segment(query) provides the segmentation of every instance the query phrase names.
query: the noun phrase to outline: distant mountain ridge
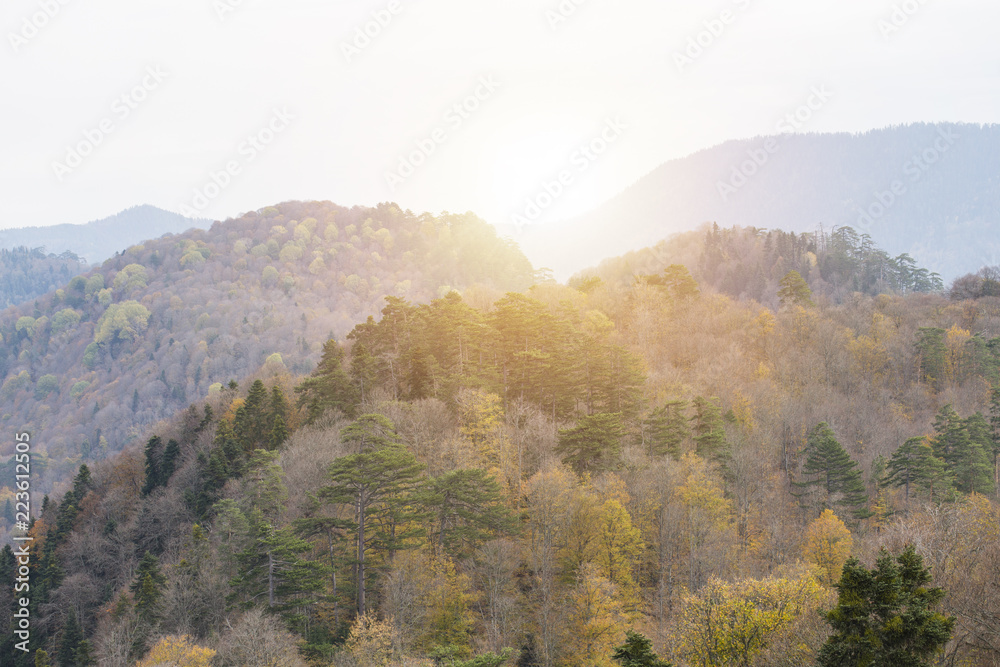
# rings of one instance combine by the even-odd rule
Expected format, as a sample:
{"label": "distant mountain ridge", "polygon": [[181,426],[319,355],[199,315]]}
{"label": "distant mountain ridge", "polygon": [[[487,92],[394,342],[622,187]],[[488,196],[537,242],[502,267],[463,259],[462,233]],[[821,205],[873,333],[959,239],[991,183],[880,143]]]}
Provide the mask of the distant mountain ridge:
{"label": "distant mountain ridge", "polygon": [[1000,261],[1000,125],[950,124],[913,124],[854,134],[794,134],[730,141],[664,164],[615,197],[588,214],[560,223],[529,228],[516,238],[533,263],[554,269],[558,275],[568,275],[604,258],[654,244],[674,233],[693,230],[706,221],[721,225],[807,232],[851,225],[893,255],[908,253],[918,262],[948,280]]}
{"label": "distant mountain ridge", "polygon": [[43,247],[46,253],[59,254],[69,251],[81,257],[91,264],[97,264],[135,244],[167,234],[179,234],[193,228],[206,230],[213,222],[208,219],[193,219],[149,205],[142,205],[129,208],[113,216],[83,224],[61,224],[44,227],[28,227],[4,229],[0,230],[0,248],[10,249],[21,246],[33,249]]}

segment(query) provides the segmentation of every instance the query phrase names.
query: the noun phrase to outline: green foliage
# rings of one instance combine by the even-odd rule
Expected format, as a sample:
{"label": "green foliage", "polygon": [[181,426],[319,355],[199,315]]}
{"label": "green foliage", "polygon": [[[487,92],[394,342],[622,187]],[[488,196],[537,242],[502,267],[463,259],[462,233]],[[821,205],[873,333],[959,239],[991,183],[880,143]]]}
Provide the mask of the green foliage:
{"label": "green foliage", "polygon": [[76,658],[79,647],[84,638],[83,633],[74,610],[70,609],[69,614],[60,634],[58,645],[57,659],[60,666],[71,666],[76,667]]}
{"label": "green foliage", "polygon": [[806,451],[807,458],[802,470],[803,476],[813,478],[794,484],[808,493],[819,492],[820,496],[817,506],[821,509],[831,509],[837,506],[847,509],[857,520],[866,518],[871,515],[867,507],[868,498],[860,468],[836,439],[832,429],[824,422],[819,424],[809,433]]}
{"label": "green foliage", "polygon": [[579,474],[590,472],[613,470],[620,465],[621,453],[621,442],[625,433],[620,413],[602,413],[582,417],[574,428],[560,429],[556,453],[562,456],[562,460]]}
{"label": "green foliage", "polygon": [[327,411],[338,410],[348,417],[353,417],[358,403],[359,393],[344,367],[344,350],[335,340],[331,339],[324,344],[322,357],[317,367],[308,378],[294,389],[299,396],[297,406],[306,408],[307,415],[306,419],[307,423],[313,423]]}
{"label": "green foliage", "polygon": [[43,400],[48,397],[49,394],[58,389],[59,383],[57,377],[51,374],[46,374],[39,378],[35,386],[34,395],[36,400]]}
{"label": "green foliage", "polygon": [[905,500],[909,500],[912,485],[927,493],[932,501],[936,492],[941,497],[952,487],[953,479],[947,468],[946,463],[935,455],[931,446],[926,437],[916,437],[909,439],[894,452],[887,465],[885,483],[893,486],[905,488]]}
{"label": "green foliage", "polygon": [[66,331],[74,330],[81,320],[81,314],[77,311],[70,308],[66,308],[56,313],[52,318],[51,329],[54,336]]}
{"label": "green foliage", "polygon": [[818,667],[846,667],[868,665],[881,665],[897,667],[930,667],[933,656],[941,650],[950,639],[955,620],[932,610],[945,598],[945,592],[940,588],[926,588],[932,577],[911,544],[896,559],[884,549],[880,551],[874,568],[869,570],[854,558],[848,560],[837,588],[839,594],[838,605],[826,615],[834,632],[821,649],[817,663]]}
{"label": "green foliage", "polygon": [[484,470],[469,470],[453,470],[431,480],[421,500],[423,504],[434,517],[434,526],[430,538],[438,551],[454,559],[469,558],[483,543],[490,539],[515,534],[519,528],[516,518],[504,505],[500,485]]}
{"label": "green foliage", "polygon": [[660,659],[652,649],[652,642],[641,634],[627,630],[625,643],[615,648],[612,657],[624,667],[671,667],[671,664]]}
{"label": "green foliage", "polygon": [[114,290],[118,291],[126,295],[130,294],[134,291],[147,287],[148,279],[148,273],[145,267],[139,264],[132,263],[126,266],[114,276],[113,285]]}
{"label": "green foliage", "polygon": [[100,345],[112,345],[117,342],[130,342],[138,340],[147,328],[151,314],[147,308],[134,300],[130,300],[122,303],[112,304],[100,318],[95,329],[94,342]]}
{"label": "green foliage", "polygon": [[791,305],[795,305],[804,307],[813,306],[812,293],[805,279],[800,275],[798,271],[792,270],[787,273],[779,283],[778,295],[781,306]]}

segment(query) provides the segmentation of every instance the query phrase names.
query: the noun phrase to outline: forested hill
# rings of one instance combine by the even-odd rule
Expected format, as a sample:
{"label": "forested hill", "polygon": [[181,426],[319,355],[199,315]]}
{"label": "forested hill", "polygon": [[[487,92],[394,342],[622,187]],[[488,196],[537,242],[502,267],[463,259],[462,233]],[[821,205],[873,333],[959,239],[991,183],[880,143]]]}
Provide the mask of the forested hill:
{"label": "forested hill", "polygon": [[[355,324],[380,311],[386,294],[424,303],[453,289],[476,288],[489,292],[526,288],[532,280],[532,267],[513,243],[499,239],[492,228],[472,215],[415,216],[392,205],[347,209],[328,202],[288,202],[199,230],[136,245],[32,304],[8,309],[0,315],[0,374],[0,414],[11,427],[33,431],[40,471],[46,454],[58,461],[100,457],[119,448],[154,422],[167,417],[233,379],[238,381],[265,362],[300,374],[313,368],[323,342],[331,336],[345,336]],[[44,477],[38,477],[32,487],[44,491]],[[12,453],[8,442],[0,454]]]}
{"label": "forested hill", "polygon": [[[995,576],[1000,559],[1000,298],[986,295],[960,303],[940,294],[853,294],[839,304],[812,294],[804,279],[775,285],[776,308],[719,293],[666,256],[638,280],[581,279],[575,286],[542,283],[522,292],[490,295],[472,288],[418,304],[396,297],[338,341],[313,328],[286,331],[324,349],[309,377],[292,377],[271,361],[245,382],[190,396],[192,405],[149,430],[121,454],[80,468],[65,492],[52,495],[31,527],[33,646],[60,656],[56,664],[158,665],[178,656],[226,667],[284,666],[391,667],[611,667],[616,650],[628,641],[646,658],[636,664],[698,667],[709,664],[778,667],[813,665],[827,638],[854,651],[853,635],[836,642],[823,613],[838,604],[862,630],[910,646],[931,618],[947,629],[913,650],[953,665],[995,665],[1000,657],[1000,587]],[[497,247],[489,235],[472,244],[442,241],[486,234],[478,220],[391,223],[395,244],[413,247],[404,230],[421,230],[415,258],[462,251]],[[231,245],[253,236],[246,262],[269,232],[292,236],[323,206],[289,205],[279,226],[275,211],[221,226]],[[339,235],[349,220],[410,218],[387,208],[335,215]],[[161,263],[208,265],[196,238]],[[0,641],[0,664],[31,667],[8,633]],[[0,587],[0,625],[13,620],[14,590]],[[18,565],[12,550],[0,550],[0,577],[14,578]],[[873,593],[865,568],[879,559],[884,576]],[[879,548],[909,555],[898,569]],[[896,652],[875,662],[901,665]],[[180,320],[184,301],[166,306]],[[426,248],[432,228],[440,244]],[[215,311],[234,307],[220,298]]]}
{"label": "forested hill", "polygon": [[84,224],[62,224],[44,227],[23,227],[0,229],[0,248],[10,248],[25,246],[30,248],[43,247],[46,252],[60,254],[68,251],[77,254],[89,263],[97,264],[130,246],[148,239],[157,238],[166,234],[180,234],[191,228],[206,229],[211,225],[211,220],[189,218],[148,205],[132,207],[112,216]]}
{"label": "forested hill", "polygon": [[777,230],[735,227],[722,229],[716,224],[704,224],[700,230],[678,234],[651,247],[604,260],[597,267],[581,272],[570,284],[580,285],[595,277],[616,284],[628,284],[640,276],[657,274],[670,265],[684,265],[700,285],[742,300],[753,300],[773,308],[779,305],[778,290],[782,279],[791,271],[797,272],[808,284],[815,299],[839,304],[855,293],[871,295],[941,292],[945,287],[939,275],[919,266],[908,253],[893,257],[875,245],[871,237],[850,227],[844,227],[799,234]]}
{"label": "forested hill", "polygon": [[949,279],[1000,263],[1000,175],[1000,125],[952,124],[913,124],[854,134],[788,134],[731,141],[667,162],[594,211],[569,221],[530,227],[518,240],[532,261],[565,276],[610,256],[649,246],[672,233],[692,230],[704,222],[810,233],[821,227],[850,226],[870,234],[875,242],[894,256],[908,252],[917,262]]}
{"label": "forested hill", "polygon": [[11,249],[0,249],[0,308],[24,303],[52,291],[66,284],[69,280],[87,269],[87,263],[71,252],[64,252],[59,255],[44,252],[42,248],[29,248],[21,246]]}

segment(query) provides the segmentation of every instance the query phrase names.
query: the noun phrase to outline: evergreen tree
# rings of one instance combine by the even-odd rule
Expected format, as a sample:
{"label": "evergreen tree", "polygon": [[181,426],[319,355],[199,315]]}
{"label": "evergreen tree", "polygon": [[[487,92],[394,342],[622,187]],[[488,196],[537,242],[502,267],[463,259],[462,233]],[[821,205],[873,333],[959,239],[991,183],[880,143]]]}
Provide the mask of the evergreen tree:
{"label": "evergreen tree", "polygon": [[63,627],[58,644],[57,659],[60,667],[77,667],[76,657],[79,646],[84,638],[83,633],[76,616],[75,611],[70,609],[67,619]]}
{"label": "evergreen tree", "polygon": [[798,487],[810,491],[821,490],[823,499],[819,502],[820,509],[830,509],[837,505],[849,510],[856,519],[866,519],[870,514],[867,508],[868,499],[860,468],[839,443],[827,423],[819,423],[809,434],[806,447],[807,459],[803,467],[803,475],[812,479],[794,483]]}
{"label": "evergreen tree", "polygon": [[556,453],[562,456],[563,463],[570,465],[578,474],[616,469],[620,463],[621,451],[621,441],[625,433],[620,413],[601,413],[582,417],[574,428],[560,429]]}
{"label": "evergreen tree", "polygon": [[693,439],[696,445],[696,453],[703,458],[719,462],[725,461],[729,456],[729,449],[724,428],[721,408],[713,402],[714,400],[701,397],[696,397],[694,401],[695,415],[691,418],[694,423],[693,432]]}
{"label": "evergreen tree", "polygon": [[934,454],[943,460],[949,473],[953,476],[956,488],[963,493],[993,493],[993,477],[987,450],[990,444],[989,425],[980,413],[966,419],[961,419],[950,405],[944,406],[936,418],[934,424],[936,435],[933,441]]}
{"label": "evergreen tree", "polygon": [[266,389],[262,381],[258,379],[252,385],[243,404],[237,408],[233,422],[234,435],[242,450],[248,453],[254,450],[266,447],[270,434],[267,424],[269,413],[268,398]]}
{"label": "evergreen tree", "polygon": [[859,667],[866,666],[905,667],[930,667],[933,657],[949,641],[955,620],[932,610],[946,595],[941,588],[926,588],[932,577],[911,544],[896,558],[883,549],[878,556],[875,568],[869,570],[855,558],[848,559],[838,585],[838,604],[826,617],[834,632],[820,650],[817,661],[818,667]]}
{"label": "evergreen tree", "polygon": [[50,667],[49,657],[47,652],[41,649],[37,649],[35,653],[34,664],[35,667]]}
{"label": "evergreen tree", "polygon": [[162,464],[160,472],[160,483],[165,486],[169,481],[175,471],[177,463],[180,457],[180,446],[177,440],[170,438],[163,453]]}
{"label": "evergreen tree", "polygon": [[944,341],[945,329],[925,327],[918,330],[918,339],[916,345],[919,355],[921,376],[924,381],[932,385],[937,389],[941,388],[946,378],[947,360],[947,349]]}
{"label": "evergreen tree", "polygon": [[935,456],[932,448],[925,437],[915,437],[907,440],[892,456],[888,463],[884,482],[892,486],[905,487],[905,498],[908,503],[912,485],[928,492],[931,500],[933,500],[935,490],[943,494],[951,485],[951,478],[943,461]]}
{"label": "evergreen tree", "polygon": [[[346,429],[344,438],[352,438],[361,443],[357,453],[339,458],[330,465],[328,473],[331,484],[322,489],[320,496],[333,504],[352,508],[354,512],[352,527],[355,534],[355,577],[357,589],[357,614],[362,617],[367,611],[368,567],[368,553],[374,549],[390,553],[407,546],[424,532],[415,521],[422,515],[412,502],[420,483],[420,475],[425,467],[395,438],[391,422],[380,415],[363,417]],[[372,424],[387,427],[377,439],[367,439],[367,447],[359,434],[370,433],[365,427]]]}
{"label": "evergreen tree", "polygon": [[798,271],[791,270],[780,280],[778,294],[781,307],[791,304],[805,307],[814,305],[811,298],[812,294],[808,284]]}
{"label": "evergreen tree", "polygon": [[145,447],[145,481],[142,490],[144,496],[148,495],[157,487],[161,485],[162,474],[161,469],[162,447],[162,441],[160,437],[154,435],[148,441]]}
{"label": "evergreen tree", "polygon": [[455,470],[444,474],[430,481],[422,500],[434,517],[432,541],[437,551],[457,560],[471,556],[479,546],[489,539],[515,533],[518,526],[515,516],[503,505],[501,489],[493,477],[483,470]]}
{"label": "evergreen tree", "polygon": [[646,420],[646,424],[649,434],[649,445],[648,450],[650,456],[663,456],[668,454],[676,460],[679,460],[682,452],[681,447],[691,434],[688,424],[688,418],[685,413],[688,407],[688,401],[676,400],[667,403],[654,411]]}
{"label": "evergreen tree", "polygon": [[167,580],[166,576],[161,573],[158,560],[154,555],[147,551],[141,559],[130,587],[138,615],[146,622],[153,623],[159,618],[160,606]]}
{"label": "evergreen tree", "polygon": [[632,631],[626,631],[626,643],[615,648],[612,658],[624,667],[671,667],[671,663],[661,660],[653,650],[651,641],[643,635]]}
{"label": "evergreen tree", "polygon": [[98,664],[94,655],[92,644],[89,640],[84,639],[79,643],[75,658],[77,667],[92,667]]}

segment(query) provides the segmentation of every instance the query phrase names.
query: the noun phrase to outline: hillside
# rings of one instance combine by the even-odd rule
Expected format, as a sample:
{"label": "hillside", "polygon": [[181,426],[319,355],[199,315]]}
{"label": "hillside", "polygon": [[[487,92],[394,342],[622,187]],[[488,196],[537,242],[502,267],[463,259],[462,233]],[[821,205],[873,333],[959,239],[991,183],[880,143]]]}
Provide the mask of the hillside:
{"label": "hillside", "polygon": [[[836,305],[799,287],[773,308],[718,293],[672,261],[699,239],[681,235],[661,248],[641,279],[581,279],[575,288],[546,282],[519,293],[449,292],[424,304],[390,297],[379,315],[356,325],[342,341],[325,340],[316,327],[301,334],[310,346],[323,345],[321,363],[305,378],[268,363],[240,385],[210,391],[117,456],[80,469],[64,494],[52,497],[32,527],[34,641],[52,653],[93,654],[120,666],[181,641],[186,652],[211,656],[223,667],[258,665],[365,667],[376,657],[389,666],[431,667],[607,665],[628,631],[642,633],[664,660],[685,667],[707,663],[779,667],[811,664],[830,633],[820,612],[837,604],[835,586],[850,555],[871,564],[884,546],[896,554],[912,543],[941,593],[940,613],[957,618],[941,659],[947,664],[991,665],[1000,657],[998,566],[1000,511],[994,477],[1000,449],[1000,305],[995,296],[955,303],[942,294],[853,294]],[[276,209],[220,225],[233,244],[279,220]],[[280,206],[283,216],[317,213],[328,205]],[[723,249],[754,239],[745,229],[723,236]],[[32,664],[6,641],[0,651],[15,666]],[[451,232],[486,229],[476,220],[452,219]],[[0,572],[13,576],[17,563],[10,551],[0,553]],[[15,608],[12,591],[0,589],[0,613]],[[407,217],[387,206],[375,212],[382,218]],[[182,256],[204,255],[193,237]]]}
{"label": "hillside", "polygon": [[83,224],[62,224],[44,227],[23,227],[0,229],[0,248],[14,248],[20,246],[31,248],[43,248],[48,253],[60,254],[71,251],[93,265],[100,263],[134,244],[168,234],[180,234],[191,228],[206,229],[212,221],[205,219],[192,219],[148,205],[142,205],[129,208],[113,216]]}
{"label": "hillside", "polygon": [[[80,457],[96,459],[116,451],[152,424],[233,380],[240,381],[268,360],[271,366],[302,374],[312,368],[327,337],[345,335],[357,323],[380,311],[386,294],[424,303],[453,289],[478,288],[487,291],[525,288],[532,281],[532,268],[514,244],[498,239],[493,229],[472,215],[417,216],[386,203],[376,208],[342,208],[327,202],[290,202],[215,224],[208,230],[193,230],[131,247],[31,305],[7,309],[0,316],[0,375],[0,416],[12,428],[31,428],[39,442],[35,453],[52,457],[57,478]],[[37,478],[34,489],[47,490],[46,477]],[[0,455],[10,455],[13,444],[6,443]]]}
{"label": "hillside", "polygon": [[[949,280],[988,265],[1000,264],[1000,238],[994,233],[1000,223],[1000,126],[915,124],[855,134],[792,134],[732,141],[662,165],[595,211],[564,223],[530,227],[517,239],[535,265],[548,267],[565,276],[610,256],[652,245],[675,232],[692,230],[707,221],[724,227],[739,226],[807,233],[846,225],[866,233],[892,256],[907,253],[923,266]],[[894,181],[900,194],[891,194]],[[874,215],[861,217],[869,208]]]}
{"label": "hillside", "polygon": [[11,249],[0,249],[0,308],[25,303],[67,284],[69,280],[87,269],[88,265],[69,250],[60,254],[46,253],[40,248],[29,248],[21,246]]}

